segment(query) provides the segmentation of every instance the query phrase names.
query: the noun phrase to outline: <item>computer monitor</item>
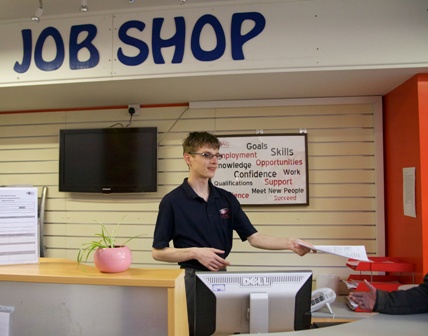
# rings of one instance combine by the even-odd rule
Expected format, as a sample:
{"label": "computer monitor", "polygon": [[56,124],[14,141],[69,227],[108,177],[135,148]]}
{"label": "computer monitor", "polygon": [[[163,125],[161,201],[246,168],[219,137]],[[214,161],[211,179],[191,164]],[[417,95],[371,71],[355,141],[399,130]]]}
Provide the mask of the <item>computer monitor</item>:
{"label": "computer monitor", "polygon": [[270,332],[277,332],[309,329],[311,325],[311,309],[312,271],[305,270],[301,271],[244,272],[196,272],[195,287],[195,335],[201,336],[212,335]]}

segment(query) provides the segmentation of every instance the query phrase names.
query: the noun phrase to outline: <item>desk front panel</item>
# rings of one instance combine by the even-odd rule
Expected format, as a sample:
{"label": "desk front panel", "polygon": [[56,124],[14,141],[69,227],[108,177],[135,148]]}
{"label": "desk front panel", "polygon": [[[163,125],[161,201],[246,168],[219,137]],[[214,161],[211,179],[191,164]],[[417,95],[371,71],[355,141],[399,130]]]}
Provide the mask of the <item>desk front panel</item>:
{"label": "desk front panel", "polygon": [[164,288],[132,287],[88,285],[58,284],[0,282],[0,305],[11,306],[16,308],[12,315],[12,329],[13,335],[26,336],[39,336],[55,335],[72,336],[76,335],[87,336],[150,335],[168,335],[168,291]]}

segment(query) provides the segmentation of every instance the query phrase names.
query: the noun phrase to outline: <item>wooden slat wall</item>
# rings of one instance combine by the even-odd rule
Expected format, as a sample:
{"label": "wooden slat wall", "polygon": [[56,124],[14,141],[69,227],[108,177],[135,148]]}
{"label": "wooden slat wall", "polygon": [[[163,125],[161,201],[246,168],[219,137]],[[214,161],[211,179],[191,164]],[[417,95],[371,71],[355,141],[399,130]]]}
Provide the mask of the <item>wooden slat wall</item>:
{"label": "wooden slat wall", "polygon": [[[0,185],[31,184],[39,187],[48,186],[48,198],[46,206],[45,231],[46,256],[75,259],[80,245],[90,239],[98,230],[98,220],[109,226],[118,222],[125,215],[125,222],[119,233],[121,239],[142,233],[146,235],[129,243],[133,251],[133,267],[175,267],[175,265],[155,262],[151,256],[151,242],[159,202],[163,195],[180,184],[187,175],[187,168],[182,159],[181,140],[192,130],[207,130],[218,135],[231,134],[254,134],[257,129],[267,133],[296,133],[302,128],[307,129],[308,139],[310,202],[309,206],[243,206],[256,228],[265,233],[280,236],[296,236],[316,244],[365,245],[369,254],[376,254],[382,249],[383,237],[378,236],[383,223],[379,223],[380,213],[377,179],[379,175],[377,161],[383,153],[377,153],[376,132],[382,131],[376,123],[375,107],[371,102],[330,104],[325,100],[316,105],[312,100],[307,100],[308,104],[267,107],[204,109],[192,109],[185,107],[144,108],[141,115],[134,118],[132,127],[158,126],[158,192],[153,193],[101,195],[58,192],[58,131],[63,128],[85,128],[108,127],[119,122],[126,126],[128,119],[127,109],[105,109],[86,111],[69,111],[14,114],[0,114]],[[346,259],[328,254],[311,254],[302,258],[288,252],[256,250],[236,237],[234,251],[229,258],[232,264],[231,270],[312,269],[315,275],[323,273],[336,273],[346,278],[350,271],[344,266]]]}

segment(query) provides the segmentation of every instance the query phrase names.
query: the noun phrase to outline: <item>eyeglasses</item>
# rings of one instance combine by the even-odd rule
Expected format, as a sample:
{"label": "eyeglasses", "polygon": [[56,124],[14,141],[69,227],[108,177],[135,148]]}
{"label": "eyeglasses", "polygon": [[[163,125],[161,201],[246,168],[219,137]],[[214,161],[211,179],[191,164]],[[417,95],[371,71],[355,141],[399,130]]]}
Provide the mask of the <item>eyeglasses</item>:
{"label": "eyeglasses", "polygon": [[223,156],[222,154],[213,154],[205,152],[200,153],[198,152],[190,152],[187,154],[194,154],[199,155],[209,160],[211,160],[215,157],[219,160],[220,160],[224,157]]}

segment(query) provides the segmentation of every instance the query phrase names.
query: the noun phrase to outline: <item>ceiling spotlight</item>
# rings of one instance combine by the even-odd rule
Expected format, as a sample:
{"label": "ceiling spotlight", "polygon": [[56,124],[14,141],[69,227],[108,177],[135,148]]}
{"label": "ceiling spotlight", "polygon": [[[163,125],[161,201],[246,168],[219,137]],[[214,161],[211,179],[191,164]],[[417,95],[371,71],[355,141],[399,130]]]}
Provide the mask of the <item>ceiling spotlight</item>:
{"label": "ceiling spotlight", "polygon": [[130,4],[132,4],[136,1],[134,0],[128,0],[129,5]]}
{"label": "ceiling spotlight", "polygon": [[41,17],[43,13],[43,4],[42,0],[39,0],[39,6],[36,10],[34,16],[32,17],[32,21],[39,22]]}
{"label": "ceiling spotlight", "polygon": [[87,0],[82,0],[81,3],[80,11],[83,12],[87,12],[88,10],[87,4]]}
{"label": "ceiling spotlight", "polygon": [[185,0],[179,0],[179,4],[182,5],[187,1]]}

